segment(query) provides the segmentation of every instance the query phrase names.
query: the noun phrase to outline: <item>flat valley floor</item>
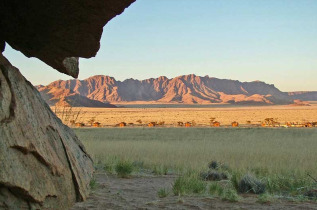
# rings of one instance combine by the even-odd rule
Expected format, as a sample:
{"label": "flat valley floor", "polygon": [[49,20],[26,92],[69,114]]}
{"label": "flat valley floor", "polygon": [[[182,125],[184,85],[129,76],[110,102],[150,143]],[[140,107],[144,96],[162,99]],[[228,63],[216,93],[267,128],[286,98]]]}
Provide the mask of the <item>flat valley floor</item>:
{"label": "flat valley floor", "polygon": [[[150,122],[164,122],[165,126],[177,126],[177,122],[190,122],[195,121],[197,126],[210,126],[210,118],[215,118],[215,120],[220,122],[222,126],[229,126],[233,121],[237,121],[241,125],[248,125],[247,121],[254,126],[258,126],[267,118],[273,118],[282,124],[289,122],[300,123],[317,121],[317,104],[312,102],[311,106],[289,106],[285,105],[267,106],[245,106],[237,107],[229,105],[187,105],[189,106],[181,105],[128,105],[120,104],[119,106],[126,108],[73,108],[69,113],[73,116],[67,116],[66,111],[62,108],[56,108],[52,107],[52,110],[57,112],[57,115],[62,118],[67,125],[72,118],[77,122],[81,122],[87,125],[89,120],[93,120],[101,123],[101,127],[112,127],[121,122],[132,123],[136,126],[143,126]],[[140,119],[141,123],[138,122]]]}
{"label": "flat valley floor", "polygon": [[[317,121],[317,104],[305,107],[281,106],[249,107],[225,107],[205,108],[197,107],[165,108],[141,107],[109,109],[87,108],[71,110],[82,112],[80,118],[84,123],[92,118],[101,123],[104,128],[74,128],[75,132],[83,143],[94,161],[96,169],[95,179],[97,187],[93,190],[89,199],[85,202],[76,204],[73,209],[197,209],[317,209],[317,202],[302,198],[301,194],[310,189],[316,189],[317,185],[307,174],[317,178],[317,168],[316,164],[317,156],[317,128],[263,128],[259,127],[243,128],[226,128],[233,120],[242,123],[250,120],[255,126],[266,118],[273,118],[282,123],[289,121],[296,122]],[[179,196],[173,193],[173,184],[178,177],[184,175],[184,171],[194,171],[199,172],[205,170],[212,159],[225,164],[233,171],[238,171],[242,173],[254,173],[263,180],[276,180],[282,178],[289,187],[289,192],[280,192],[278,188],[269,189],[274,199],[268,202],[260,203],[256,194],[239,194],[240,198],[238,202],[223,201],[219,196],[213,196],[208,191],[208,186],[205,193]],[[127,178],[119,178],[116,174],[114,167],[120,160],[125,160],[134,164],[137,169]],[[193,121],[197,122],[198,127],[186,128],[177,126],[177,121]],[[120,122],[135,123],[140,119],[143,125],[120,128],[113,126]],[[225,127],[219,128],[208,127],[210,117],[216,118]],[[165,121],[166,127],[159,127],[149,128],[145,124],[152,121]],[[162,198],[157,193],[163,188],[169,193],[166,197]],[[299,180],[296,183],[290,180]]]}
{"label": "flat valley floor", "polygon": [[[273,192],[274,200],[263,204],[258,202],[258,196],[253,194],[241,194],[238,202],[225,201],[206,192],[201,194],[178,196],[173,193],[173,182],[186,171],[205,171],[210,161],[215,160],[225,164],[234,171],[240,171],[244,173],[258,173],[261,180],[274,180],[278,184],[280,177],[284,186],[279,186],[299,195],[312,188],[317,187],[307,175],[317,176],[317,168],[316,164],[317,132],[316,128],[220,128],[150,128],[146,127],[134,128],[124,127],[126,128],[76,128],[75,131],[94,160],[96,169],[96,177],[97,187],[86,202],[76,204],[73,209],[317,209],[317,201],[295,199],[281,192]],[[128,178],[118,178],[113,167],[121,160],[126,160],[134,164],[137,170]],[[168,193],[167,197],[161,199],[157,194],[163,187]]]}

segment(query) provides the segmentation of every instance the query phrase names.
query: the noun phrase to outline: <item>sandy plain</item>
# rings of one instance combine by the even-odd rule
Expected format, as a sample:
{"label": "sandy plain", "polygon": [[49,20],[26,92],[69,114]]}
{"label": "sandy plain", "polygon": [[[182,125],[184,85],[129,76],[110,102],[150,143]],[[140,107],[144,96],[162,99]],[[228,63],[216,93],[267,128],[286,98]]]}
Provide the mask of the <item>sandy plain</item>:
{"label": "sandy plain", "polygon": [[[317,122],[317,103],[312,103],[311,106],[288,106],[284,105],[268,106],[244,106],[238,107],[227,105],[216,105],[212,106],[196,105],[187,106],[173,105],[128,105],[120,104],[120,108],[72,108],[72,109],[68,117],[62,116],[63,109],[51,107],[53,111],[57,110],[57,115],[63,119],[64,123],[69,124],[70,119],[76,119],[76,122],[82,122],[86,124],[92,119],[101,123],[101,127],[114,126],[120,122],[133,123],[136,125],[145,125],[150,122],[159,122],[164,121],[166,126],[177,126],[177,122],[191,122],[194,120],[198,126],[209,126],[210,122],[210,118],[215,118],[215,120],[220,122],[222,126],[229,126],[233,121],[237,121],[241,125],[247,125],[247,121],[251,121],[251,125],[259,125],[266,118],[273,118],[282,124],[289,122],[301,123],[308,122]],[[141,124],[136,121],[142,120]]]}

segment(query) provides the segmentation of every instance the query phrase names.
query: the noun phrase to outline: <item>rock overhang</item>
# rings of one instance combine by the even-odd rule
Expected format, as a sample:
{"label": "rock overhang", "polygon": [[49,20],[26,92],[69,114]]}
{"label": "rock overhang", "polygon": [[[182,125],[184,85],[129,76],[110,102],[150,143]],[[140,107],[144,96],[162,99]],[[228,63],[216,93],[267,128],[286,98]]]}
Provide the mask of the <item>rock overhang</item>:
{"label": "rock overhang", "polygon": [[22,1],[18,0],[0,0],[0,49],[2,53],[7,42],[13,49],[20,51],[27,57],[35,57],[39,59],[60,72],[71,76],[77,79],[79,72],[79,57],[88,58],[95,56],[100,47],[100,41],[104,26],[113,18],[123,12],[126,8],[132,4],[135,0],[79,0],[75,1],[69,0],[26,0]]}

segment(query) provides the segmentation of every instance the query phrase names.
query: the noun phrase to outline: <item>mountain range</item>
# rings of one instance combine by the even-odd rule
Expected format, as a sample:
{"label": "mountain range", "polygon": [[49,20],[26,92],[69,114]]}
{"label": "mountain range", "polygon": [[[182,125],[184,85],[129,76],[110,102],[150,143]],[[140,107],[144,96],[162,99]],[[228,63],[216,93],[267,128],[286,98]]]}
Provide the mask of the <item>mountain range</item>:
{"label": "mountain range", "polygon": [[276,88],[274,85],[259,81],[247,82],[242,82],[235,80],[222,79],[206,76],[202,77],[192,74],[188,75],[184,75],[169,79],[163,76],[144,80],[129,79],[122,81],[118,81],[113,77],[101,75],[92,76],[84,80],[58,80],[53,82],[46,86],[40,85],[36,87],[50,106],[56,104],[63,105],[97,107],[115,107],[110,103],[139,102],[175,103],[194,104],[227,103],[234,104],[252,104],[256,105],[291,104],[295,99],[306,100],[317,100],[317,92],[283,92]]}

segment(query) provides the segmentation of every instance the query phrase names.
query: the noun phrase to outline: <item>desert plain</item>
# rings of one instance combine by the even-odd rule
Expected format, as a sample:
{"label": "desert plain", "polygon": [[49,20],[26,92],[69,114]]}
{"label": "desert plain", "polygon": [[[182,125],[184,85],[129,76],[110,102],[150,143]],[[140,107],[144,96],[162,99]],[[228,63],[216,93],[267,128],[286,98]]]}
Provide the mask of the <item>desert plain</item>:
{"label": "desert plain", "polygon": [[[240,125],[251,125],[258,126],[267,118],[273,118],[282,125],[288,122],[301,123],[317,121],[317,103],[311,102],[311,106],[296,106],[286,105],[264,106],[238,106],[223,104],[225,105],[196,105],[162,104],[115,104],[120,108],[75,108],[53,107],[52,108],[57,114],[66,124],[70,125],[70,120],[74,120],[77,122],[81,122],[87,125],[90,120],[101,123],[100,127],[114,126],[120,122],[131,123],[135,126],[140,125],[146,126],[150,122],[164,122],[164,126],[177,126],[179,122],[190,122],[195,121],[196,126],[210,126],[210,118],[214,118],[224,126],[230,126],[233,121],[239,122]],[[141,119],[141,123],[137,122]]]}
{"label": "desert plain", "polygon": [[[204,105],[128,104],[116,104],[121,108],[88,108],[54,109],[65,120],[73,119],[86,125],[80,128],[73,127],[75,132],[83,143],[94,161],[95,167],[95,177],[91,183],[92,193],[90,198],[86,202],[76,204],[75,209],[194,209],[230,209],[234,208],[253,209],[317,209],[316,179],[317,175],[316,159],[317,137],[317,128],[297,128],[273,127],[263,128],[259,125],[267,118],[273,118],[283,125],[287,122],[292,122],[300,124],[317,121],[317,104],[312,102],[310,106],[258,106]],[[210,118],[214,118],[222,124],[220,128],[210,128]],[[195,121],[196,125],[189,128],[179,126],[178,121],[187,122]],[[159,122],[164,121],[164,125],[149,128],[147,124],[154,121]],[[88,125],[93,121],[101,123],[97,129]],[[237,128],[230,127],[233,121],[238,121],[241,125]],[[128,126],[122,127],[115,126],[121,122],[126,122]],[[217,167],[210,165],[213,161]],[[242,188],[246,183],[247,189]]]}

